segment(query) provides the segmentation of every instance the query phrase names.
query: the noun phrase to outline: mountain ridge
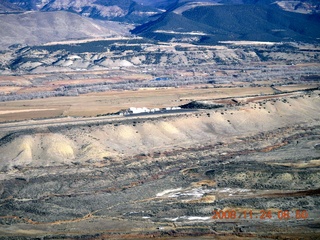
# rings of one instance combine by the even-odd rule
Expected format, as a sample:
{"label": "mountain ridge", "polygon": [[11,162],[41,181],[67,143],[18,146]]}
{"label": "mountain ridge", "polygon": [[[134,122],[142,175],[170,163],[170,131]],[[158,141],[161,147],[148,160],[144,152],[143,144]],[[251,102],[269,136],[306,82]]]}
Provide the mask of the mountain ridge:
{"label": "mountain ridge", "polygon": [[23,10],[19,7],[9,2],[4,0],[0,0],[0,13],[5,13],[18,12],[22,12]]}
{"label": "mountain ridge", "polygon": [[0,35],[3,36],[0,40],[0,48],[4,49],[14,44],[30,45],[41,44],[54,41],[103,37],[117,36],[122,35],[122,30],[123,26],[112,24],[108,25],[104,21],[102,25],[99,22],[92,19],[83,17],[73,13],[62,11],[56,12],[28,12],[17,14],[0,14]]}
{"label": "mountain ridge", "polygon": [[[160,41],[167,41],[190,42],[198,44],[214,44],[220,41],[236,41],[240,40],[261,41],[297,41],[318,42],[320,35],[318,26],[320,22],[320,14],[300,14],[286,11],[278,4],[271,4],[272,0],[205,0],[201,1],[187,0],[158,0],[152,3],[142,0],[111,0],[107,1],[97,0],[0,0],[0,9],[1,14],[0,31],[2,37],[0,44],[2,49],[14,44],[42,44],[48,41],[61,41],[73,39],[80,39],[114,35],[129,35],[129,28],[135,28],[130,32],[143,37]],[[76,15],[83,18],[77,18],[76,24],[72,23],[71,18],[64,18],[65,24],[59,23],[56,27],[57,19],[52,17],[52,12],[56,12],[67,11],[74,20]],[[315,0],[305,0],[303,4],[316,4]],[[119,27],[111,27],[107,20],[124,24],[114,23]],[[35,20],[25,16],[29,16],[28,10],[32,10]],[[51,18],[52,23],[47,22],[45,13]],[[83,26],[91,30],[84,34]],[[98,30],[95,26],[100,26],[103,31]],[[28,15],[14,14],[23,12]],[[161,5],[165,10],[157,9]],[[22,16],[26,17],[22,22]],[[277,1],[283,3],[288,1]],[[130,27],[127,22],[131,23]]]}
{"label": "mountain ridge", "polygon": [[[149,22],[135,28],[131,32],[143,37],[155,39],[160,41],[180,39],[182,41],[190,41],[194,43],[216,43],[219,41],[238,41],[242,40],[259,41],[298,41],[317,42],[320,37],[319,27],[320,19],[320,14],[302,14],[285,11],[275,5],[266,6],[260,5],[254,5],[231,5],[199,6],[186,10],[179,15],[172,12],[169,15],[168,11],[155,21]],[[194,35],[198,28],[201,33],[195,42]],[[176,19],[185,18],[185,24],[181,20],[178,28]],[[189,35],[189,39],[185,38]]]}
{"label": "mountain ridge", "polygon": [[10,3],[28,11],[40,11],[44,12],[53,11],[67,11],[72,12],[77,14],[95,19],[110,20],[133,23],[140,23],[148,21],[149,17],[160,12],[158,9],[148,6],[143,6],[132,0],[110,0],[106,1],[94,0],[28,0],[8,0]]}

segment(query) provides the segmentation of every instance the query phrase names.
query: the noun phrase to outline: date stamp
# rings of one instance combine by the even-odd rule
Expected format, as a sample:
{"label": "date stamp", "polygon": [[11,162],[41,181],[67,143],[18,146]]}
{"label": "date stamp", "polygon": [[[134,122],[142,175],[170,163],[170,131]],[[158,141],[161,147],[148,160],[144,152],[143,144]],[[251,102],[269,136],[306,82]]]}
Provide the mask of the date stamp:
{"label": "date stamp", "polygon": [[231,210],[216,210],[212,211],[213,217],[212,215],[212,219],[222,220],[229,219],[257,219],[264,220],[273,219],[284,220],[295,219],[297,220],[302,219],[306,219],[308,218],[308,214],[307,210],[297,210],[293,211],[285,210],[281,210],[277,212],[273,212],[270,210],[261,210],[257,212],[258,211],[247,210],[241,211]]}

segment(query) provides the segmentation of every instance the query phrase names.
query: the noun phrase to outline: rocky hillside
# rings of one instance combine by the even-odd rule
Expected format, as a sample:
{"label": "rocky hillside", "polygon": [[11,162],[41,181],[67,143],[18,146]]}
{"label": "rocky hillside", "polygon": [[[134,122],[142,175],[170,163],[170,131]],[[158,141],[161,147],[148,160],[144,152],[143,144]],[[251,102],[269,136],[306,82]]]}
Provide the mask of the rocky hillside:
{"label": "rocky hillside", "polygon": [[247,4],[268,5],[272,5],[276,4],[282,8],[284,10],[292,12],[308,14],[313,13],[319,13],[320,8],[320,2],[317,0],[298,0],[294,1],[282,0],[277,1],[269,0],[222,0],[220,1],[216,1],[223,4]]}
{"label": "rocky hillside", "polygon": [[41,44],[53,41],[88,38],[105,37],[117,35],[121,35],[123,27],[118,24],[108,24],[105,22],[102,24],[91,19],[80,16],[76,14],[62,11],[57,12],[50,12],[46,13],[42,12],[29,12],[17,14],[4,14],[0,15],[0,35],[2,36],[0,39],[0,49],[4,49],[11,45],[16,44],[30,45]]}
{"label": "rocky hillside", "polygon": [[139,23],[147,21],[149,17],[160,12],[158,9],[151,7],[147,6],[143,6],[132,0],[110,0],[106,1],[86,0],[51,0],[53,1],[45,0],[29,0],[8,0],[12,3],[21,8],[26,10],[45,11],[67,11],[77,13],[83,16],[94,18],[96,19],[111,20],[134,23]]}
{"label": "rocky hillside", "polygon": [[285,11],[274,5],[259,5],[255,4],[243,5],[210,5],[188,8],[184,11],[178,8],[173,11],[168,11],[156,20],[139,26],[131,32],[148,38],[156,39],[162,41],[185,41],[201,43],[214,43],[220,41],[237,41],[241,40],[260,41],[311,41],[315,42],[320,36],[319,28],[320,18],[318,14],[307,15]]}
{"label": "rocky hillside", "polygon": [[[234,65],[241,64],[245,65],[251,62],[257,62],[276,61],[280,64],[297,64],[301,61],[308,62],[314,62],[319,61],[320,56],[315,53],[320,48],[309,44],[296,45],[292,44],[258,45],[240,46],[228,45],[228,43],[214,47],[206,46],[172,44],[172,45],[153,43],[144,39],[122,38],[113,39],[77,42],[77,44],[70,45],[70,43],[50,44],[43,46],[23,47],[19,46],[3,52],[0,56],[0,70],[2,74],[50,73],[59,72],[83,70],[100,70],[114,68],[136,66],[158,66],[159,70],[153,69],[150,74],[162,76],[165,74],[161,68],[168,66],[178,66],[191,71],[195,66],[204,67],[209,64],[216,66],[221,65]],[[207,75],[208,80],[212,78],[216,79],[215,73],[211,70],[208,70]],[[295,76],[294,70],[290,70],[287,74]],[[186,76],[179,75],[174,77],[184,79]],[[255,75],[255,78],[265,77],[264,73],[259,77]],[[307,52],[306,48],[311,48]]]}
{"label": "rocky hillside", "polygon": [[320,8],[320,2],[317,0],[301,0],[293,1],[281,0],[277,1],[271,0],[155,0],[151,1],[145,0],[134,0],[142,5],[151,6],[163,9],[169,9],[183,7],[186,5],[199,5],[208,4],[231,5],[240,5],[244,4],[248,5],[250,4],[259,5],[263,5],[265,6],[275,4],[279,5],[284,10],[293,12],[309,14],[319,12]]}
{"label": "rocky hillside", "polygon": [[22,9],[16,5],[12,4],[11,3],[4,0],[0,0],[0,13],[5,13],[18,12],[22,11]]}

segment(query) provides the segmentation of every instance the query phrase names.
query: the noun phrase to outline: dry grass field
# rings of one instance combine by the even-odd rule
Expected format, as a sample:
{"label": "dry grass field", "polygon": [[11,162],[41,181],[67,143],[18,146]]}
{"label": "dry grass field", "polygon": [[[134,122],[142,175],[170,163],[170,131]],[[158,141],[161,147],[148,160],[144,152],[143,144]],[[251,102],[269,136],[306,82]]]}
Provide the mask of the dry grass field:
{"label": "dry grass field", "polygon": [[289,85],[277,86],[276,88],[281,91],[289,91],[287,92],[293,91],[304,90],[309,89],[313,87],[315,87],[315,88],[319,86],[319,84],[315,84],[311,85],[307,84],[297,84],[293,85]]}
{"label": "dry grass field", "polygon": [[85,116],[94,116],[101,114],[113,113],[122,109],[126,109],[130,107],[138,107],[159,108],[171,106],[176,106],[184,104],[193,100],[201,100],[233,97],[252,96],[263,94],[273,94],[272,88],[268,87],[227,88],[197,88],[193,87],[175,88],[145,89],[134,91],[114,91],[99,93],[93,93],[82,95],[75,97],[60,97],[18,101],[0,102],[0,122],[8,121],[55,117],[68,116],[80,117]]}
{"label": "dry grass field", "polygon": [[[66,97],[59,97],[18,101],[0,102],[0,122],[45,118],[64,117],[68,116],[77,117],[82,117],[95,116],[102,114],[114,113],[130,107],[138,107],[159,108],[182,105],[194,100],[211,100],[225,98],[237,98],[250,96],[254,96],[258,97],[273,94],[274,90],[270,87],[227,87],[215,88],[202,85],[197,86],[174,88],[149,88],[132,91],[113,91],[98,93],[91,93],[78,96]],[[301,84],[297,85],[292,85],[276,87],[282,91],[297,91],[317,87],[315,84],[312,85]],[[19,91],[32,91],[32,88]]]}
{"label": "dry grass field", "polygon": [[[53,91],[57,88],[61,86],[71,86],[83,84],[86,85],[100,83],[115,83],[133,79],[137,81],[150,80],[152,79],[152,76],[147,74],[140,74],[127,71],[118,72],[114,70],[116,76],[112,76],[105,78],[98,77],[86,79],[88,78],[79,79],[81,78],[70,79],[76,74],[80,75],[84,72],[78,71],[76,73],[68,72],[62,74],[68,74],[67,79],[51,81],[49,80],[42,80],[40,83],[36,80],[50,76],[54,76],[54,74],[38,74],[34,75],[32,74],[20,76],[0,76],[0,93],[7,94],[11,92],[19,94],[24,93],[28,93],[46,91]],[[93,75],[106,74],[110,74],[110,71],[94,71],[90,73]],[[85,71],[86,75],[91,72]]]}

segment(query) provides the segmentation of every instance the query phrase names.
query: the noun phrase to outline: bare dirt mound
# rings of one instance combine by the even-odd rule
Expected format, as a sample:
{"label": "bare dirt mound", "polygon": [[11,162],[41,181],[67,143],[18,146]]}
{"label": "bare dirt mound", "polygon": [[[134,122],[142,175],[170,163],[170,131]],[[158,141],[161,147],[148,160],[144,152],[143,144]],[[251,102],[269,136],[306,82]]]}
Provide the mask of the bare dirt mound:
{"label": "bare dirt mound", "polygon": [[19,167],[34,166],[32,167],[38,166],[59,165],[67,163],[75,159],[76,151],[77,151],[74,143],[69,139],[61,134],[56,134],[48,133],[46,134],[25,135],[15,139],[8,144],[2,147],[1,152],[3,152],[2,157],[1,166],[9,169]]}

